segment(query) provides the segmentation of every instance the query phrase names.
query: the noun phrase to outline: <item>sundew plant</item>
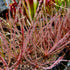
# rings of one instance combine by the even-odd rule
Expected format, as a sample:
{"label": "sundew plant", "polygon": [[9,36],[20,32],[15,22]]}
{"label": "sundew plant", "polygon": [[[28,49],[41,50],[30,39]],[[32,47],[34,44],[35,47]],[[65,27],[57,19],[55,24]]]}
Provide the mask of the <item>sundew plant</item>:
{"label": "sundew plant", "polygon": [[[64,0],[62,1],[66,3],[63,7],[63,5],[60,6],[58,2],[54,0],[39,0],[37,1],[33,0],[33,3],[28,0],[19,0],[19,2],[18,4],[14,2],[17,6],[16,9],[13,5],[10,6],[10,10],[8,12],[6,16],[6,20],[4,20],[1,16],[0,19],[0,65],[0,70],[49,70],[47,69],[51,70],[54,67],[61,63],[62,62],[70,62],[70,60],[65,59],[65,56],[68,51],[70,54],[70,10],[68,2],[67,2]],[[12,15],[10,15],[10,13],[12,10]],[[34,11],[33,16],[32,13],[33,11]],[[59,0],[57,1],[60,2]],[[46,11],[48,10],[49,12]],[[30,4],[31,2],[31,6]],[[11,7],[13,6],[13,8]],[[33,10],[31,9],[35,9]],[[30,14],[31,12],[31,16]]]}

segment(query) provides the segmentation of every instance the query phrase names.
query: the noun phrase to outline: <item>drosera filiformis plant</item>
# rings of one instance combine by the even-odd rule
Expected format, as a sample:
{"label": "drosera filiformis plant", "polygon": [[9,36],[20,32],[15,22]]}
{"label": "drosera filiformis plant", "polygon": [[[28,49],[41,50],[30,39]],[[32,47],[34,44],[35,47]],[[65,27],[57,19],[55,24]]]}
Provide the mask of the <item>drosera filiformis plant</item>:
{"label": "drosera filiformis plant", "polygon": [[[69,16],[70,18],[69,13],[70,13],[69,10],[65,11],[63,16],[60,15],[62,15],[60,11],[61,11],[61,9],[53,15],[50,16],[49,14],[45,13],[43,9],[42,8],[38,14],[37,14],[38,16],[30,22],[29,23],[27,21],[28,19],[23,13],[24,10],[22,8],[24,7],[21,7],[21,2],[19,2],[18,7],[16,10],[16,13],[14,18],[11,17],[9,13],[9,20],[8,18],[5,20],[1,18],[0,19],[0,59],[3,64],[3,67],[0,67],[3,70],[3,69],[7,70],[11,70],[26,69],[28,68],[32,70],[36,69],[38,70],[42,69],[43,70],[47,69],[51,69],[60,63],[60,62],[65,61],[70,61],[70,60],[65,60],[64,57],[66,53],[66,52],[62,52],[62,51],[67,48],[69,48],[66,50],[70,49],[70,46],[67,44],[70,44],[70,23]],[[19,12],[19,7],[21,10],[21,12]],[[48,20],[48,15],[51,18],[49,19]],[[63,53],[59,56],[59,55],[61,52]],[[5,27],[7,30],[7,31],[4,29]],[[30,23],[30,26],[29,24]]]}

